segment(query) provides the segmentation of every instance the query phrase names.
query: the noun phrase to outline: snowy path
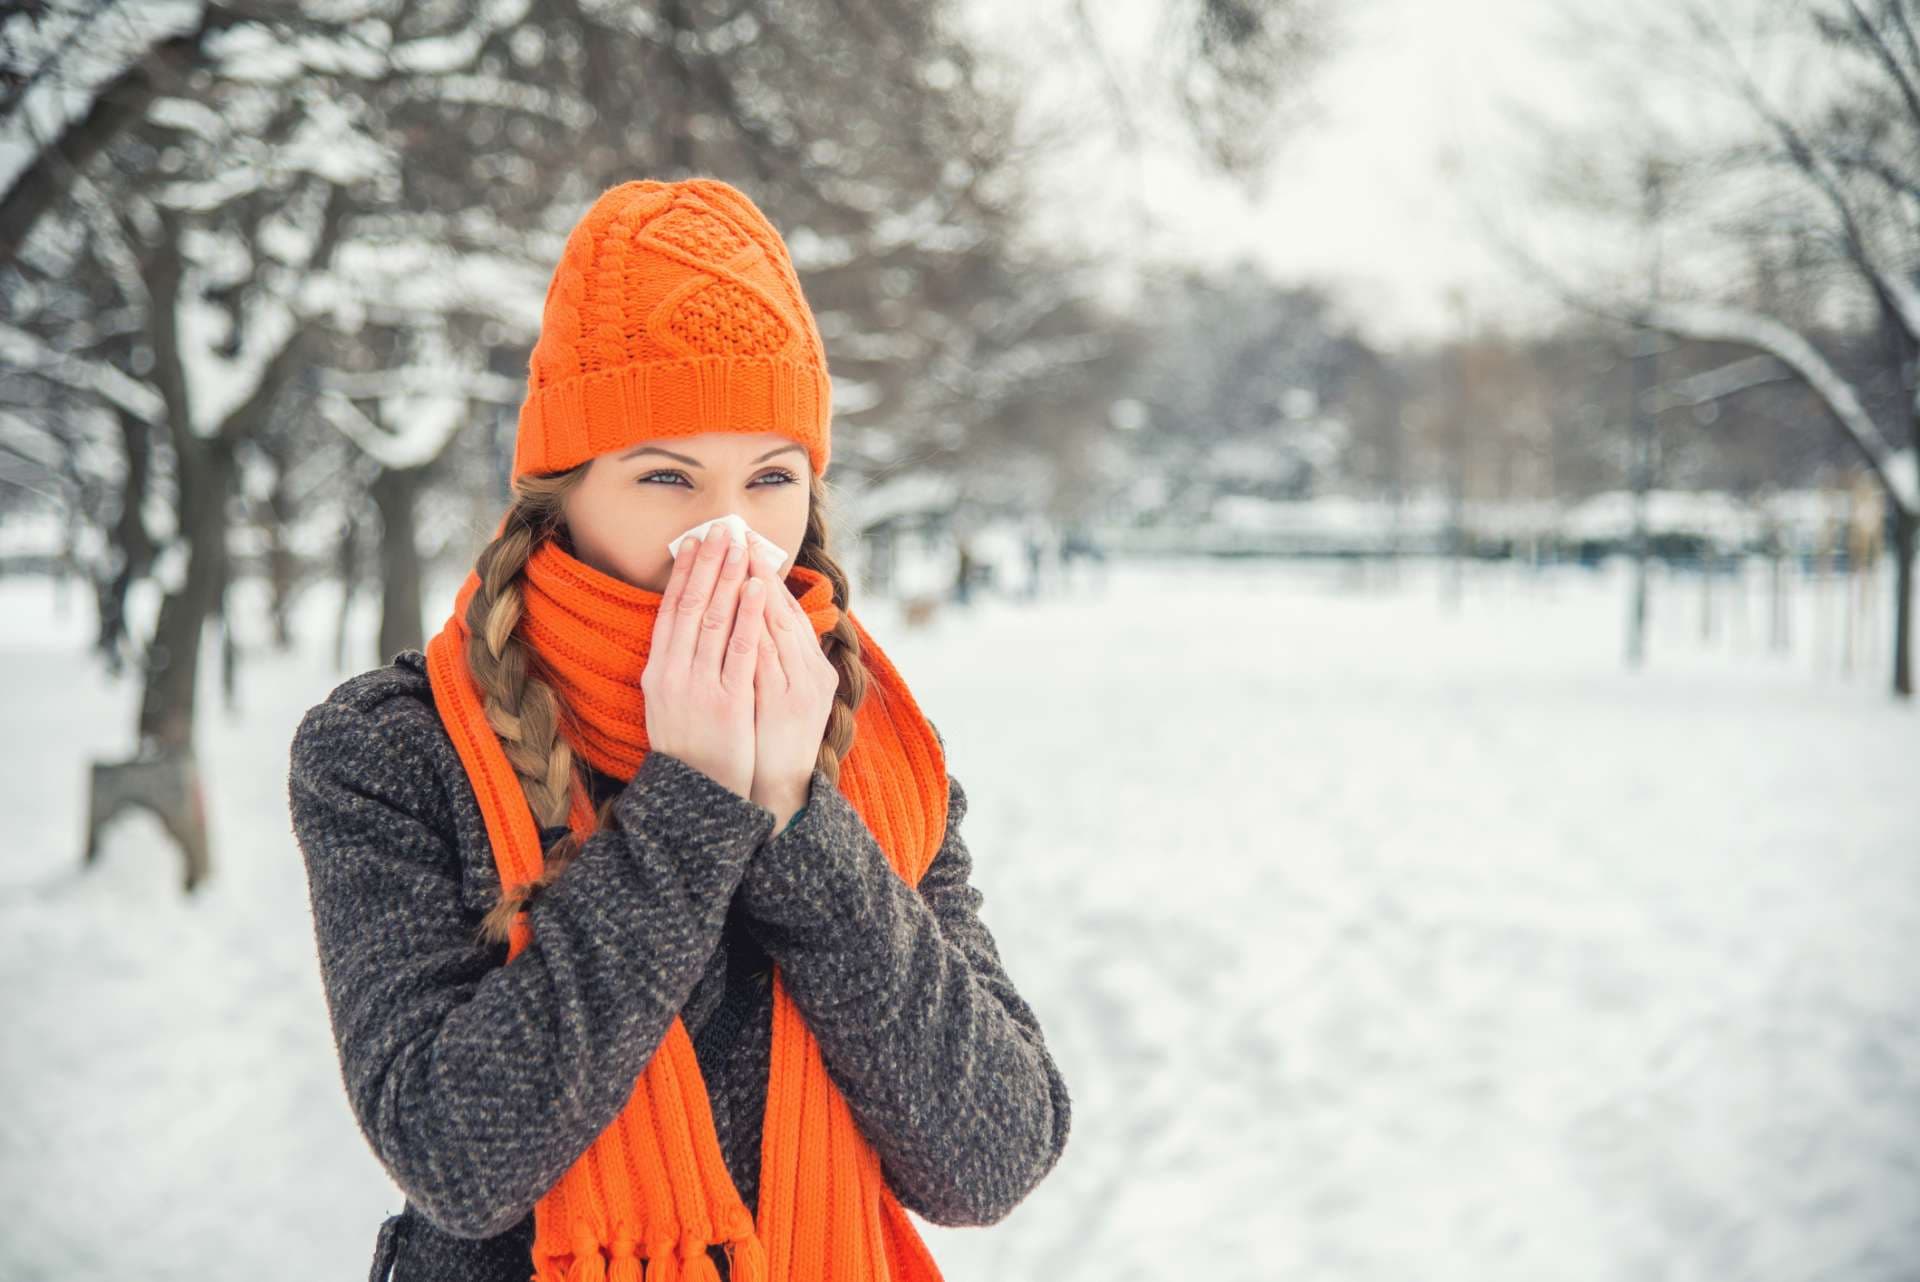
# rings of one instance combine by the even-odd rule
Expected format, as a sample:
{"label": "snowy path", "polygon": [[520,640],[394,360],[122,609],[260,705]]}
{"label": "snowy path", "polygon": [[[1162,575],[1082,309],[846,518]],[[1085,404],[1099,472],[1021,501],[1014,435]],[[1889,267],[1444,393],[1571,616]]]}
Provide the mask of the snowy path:
{"label": "snowy path", "polygon": [[[1920,711],[1891,704],[1879,672],[1843,681],[1788,660],[1694,640],[1694,594],[1656,594],[1651,669],[1629,676],[1617,661],[1623,593],[1610,576],[1480,571],[1450,614],[1430,570],[1360,592],[1334,567],[1184,564],[1116,568],[1106,591],[1024,607],[1000,601],[904,635],[883,603],[864,613],[948,738],[985,905],[1011,973],[1038,1009],[1076,1097],[1073,1136],[1061,1167],[1000,1227],[925,1231],[949,1278],[968,1279],[1693,1279],[1912,1278],[1920,1255],[1920,805]],[[12,926],[0,955],[7,1010],[6,1088],[20,1104],[0,1118],[0,1279],[363,1277],[377,1221],[399,1202],[348,1116],[320,994],[301,870],[284,809],[285,744],[301,711],[340,678],[323,665],[324,605],[300,626],[313,651],[252,669],[238,723],[207,693],[203,743],[215,789],[217,882],[199,903],[183,905],[145,817],[122,821],[95,875],[75,877],[87,754],[123,752],[132,702],[81,658],[83,623],[48,619],[43,592],[0,584],[0,678],[12,732],[0,800],[14,819],[0,861]]]}

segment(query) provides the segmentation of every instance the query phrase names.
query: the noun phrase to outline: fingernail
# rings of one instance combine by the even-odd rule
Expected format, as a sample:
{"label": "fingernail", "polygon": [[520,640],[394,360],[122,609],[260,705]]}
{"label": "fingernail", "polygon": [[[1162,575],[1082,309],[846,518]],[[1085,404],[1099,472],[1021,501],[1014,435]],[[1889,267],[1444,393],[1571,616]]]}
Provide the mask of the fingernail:
{"label": "fingernail", "polygon": [[736,542],[731,545],[728,550],[725,563],[728,569],[736,568],[743,562],[745,554],[742,545]]}

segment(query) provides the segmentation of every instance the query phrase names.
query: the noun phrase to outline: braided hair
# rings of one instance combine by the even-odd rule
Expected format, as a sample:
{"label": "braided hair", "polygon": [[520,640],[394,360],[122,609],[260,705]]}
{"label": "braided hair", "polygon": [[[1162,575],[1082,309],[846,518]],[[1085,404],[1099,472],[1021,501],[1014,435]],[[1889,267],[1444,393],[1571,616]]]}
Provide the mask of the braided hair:
{"label": "braided hair", "polygon": [[[544,673],[538,653],[520,636],[525,566],[543,539],[555,538],[572,551],[563,516],[565,496],[584,478],[590,459],[562,472],[525,474],[512,480],[514,499],[499,533],[479,553],[474,567],[480,581],[467,606],[467,660],[488,718],[520,783],[538,828],[566,824],[576,757],[564,729],[573,715]],[[817,571],[830,581],[841,618],[818,639],[838,674],[835,698],[815,764],[835,783],[855,736],[856,712],[866,693],[869,678],[848,611],[850,586],[846,573],[827,551],[830,492],[823,477],[810,472],[810,502],[805,532],[794,562]],[[578,852],[582,839],[570,830],[543,851],[542,874],[531,884],[503,889],[476,932],[483,944],[506,943],[513,918],[545,887],[558,879]],[[595,814],[595,830],[609,823],[617,792],[602,802]]]}

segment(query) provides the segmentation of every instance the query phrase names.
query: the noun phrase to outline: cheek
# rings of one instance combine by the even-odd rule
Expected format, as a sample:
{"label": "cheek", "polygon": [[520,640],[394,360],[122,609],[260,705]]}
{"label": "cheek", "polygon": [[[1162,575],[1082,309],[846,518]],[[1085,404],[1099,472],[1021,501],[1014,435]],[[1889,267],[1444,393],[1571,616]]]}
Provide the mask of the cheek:
{"label": "cheek", "polygon": [[578,504],[570,523],[574,542],[587,562],[629,583],[655,592],[664,591],[673,563],[665,543],[681,531],[683,520],[658,506],[628,502]]}
{"label": "cheek", "polygon": [[616,565],[618,575],[628,582],[654,592],[664,592],[672,567],[672,560],[665,547],[666,537],[655,537],[654,531],[648,530],[623,539],[618,547],[611,550],[610,555]]}
{"label": "cheek", "polygon": [[809,497],[803,489],[796,497],[789,498],[767,513],[766,526],[759,531],[777,543],[789,553],[787,568],[791,568],[793,554],[797,552],[804,537],[809,511]]}

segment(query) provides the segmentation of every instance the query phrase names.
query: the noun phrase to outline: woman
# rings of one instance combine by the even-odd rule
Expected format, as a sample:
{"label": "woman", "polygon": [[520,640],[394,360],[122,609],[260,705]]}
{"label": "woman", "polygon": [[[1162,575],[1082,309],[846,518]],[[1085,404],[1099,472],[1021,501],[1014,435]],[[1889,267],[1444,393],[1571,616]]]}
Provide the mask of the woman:
{"label": "woman", "polygon": [[[1071,1102],[1034,1015],[1001,966],[958,828],[967,804],[938,734],[849,606],[848,580],[826,550],[829,385],[821,340],[780,236],[744,194],[714,179],[626,182],[604,192],[571,232],[549,289],[516,440],[512,504],[429,645],[345,681],[303,717],[290,749],[290,809],[309,877],[324,986],[354,1117],[407,1201],[380,1229],[372,1278],[525,1281],[938,1279],[903,1206],[940,1225],[991,1224],[1009,1213],[1060,1158]],[[727,522],[667,553],[677,534],[732,513],[791,557],[731,557]]]}

